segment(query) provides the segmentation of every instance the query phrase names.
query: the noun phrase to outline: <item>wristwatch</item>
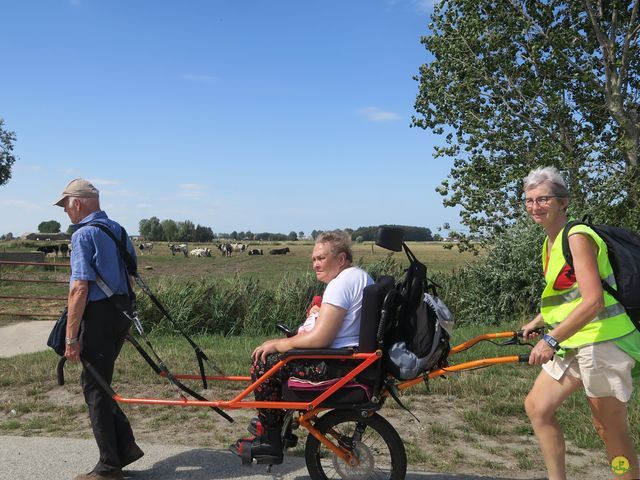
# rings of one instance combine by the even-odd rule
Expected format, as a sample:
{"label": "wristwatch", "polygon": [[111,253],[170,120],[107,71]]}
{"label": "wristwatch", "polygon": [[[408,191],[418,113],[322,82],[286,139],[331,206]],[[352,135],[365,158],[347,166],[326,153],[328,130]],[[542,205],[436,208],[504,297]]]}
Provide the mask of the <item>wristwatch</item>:
{"label": "wristwatch", "polygon": [[560,345],[558,341],[552,336],[548,334],[544,334],[542,338],[548,345],[556,351],[560,350]]}
{"label": "wristwatch", "polygon": [[73,338],[67,337],[66,337],[65,341],[66,345],[73,345],[78,343],[79,341],[78,337]]}

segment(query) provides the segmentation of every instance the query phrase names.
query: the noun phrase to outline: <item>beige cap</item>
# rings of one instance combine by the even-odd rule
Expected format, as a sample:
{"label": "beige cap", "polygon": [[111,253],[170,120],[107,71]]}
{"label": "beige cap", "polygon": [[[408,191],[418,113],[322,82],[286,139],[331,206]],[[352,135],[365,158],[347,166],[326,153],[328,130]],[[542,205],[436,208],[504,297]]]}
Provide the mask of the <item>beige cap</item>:
{"label": "beige cap", "polygon": [[99,192],[89,181],[79,178],[71,181],[64,190],[60,199],[54,205],[63,207],[65,199],[68,197],[91,198],[99,198]]}

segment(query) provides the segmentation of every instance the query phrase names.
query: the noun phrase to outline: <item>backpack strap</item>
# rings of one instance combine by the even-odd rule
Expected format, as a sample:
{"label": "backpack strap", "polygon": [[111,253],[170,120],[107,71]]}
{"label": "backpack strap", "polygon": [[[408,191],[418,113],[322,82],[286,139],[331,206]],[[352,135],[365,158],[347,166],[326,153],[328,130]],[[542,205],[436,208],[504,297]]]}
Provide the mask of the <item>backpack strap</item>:
{"label": "backpack strap", "polygon": [[[102,231],[113,240],[117,247],[126,269],[129,275],[133,277],[137,277],[137,264],[127,249],[126,246],[127,232],[121,225],[121,238],[119,241],[109,227],[99,222],[92,222],[85,225],[86,226],[91,226],[96,227]],[[131,301],[135,302],[135,294],[132,289],[130,281],[127,280],[128,295]]]}
{"label": "backpack strap", "polygon": [[[591,215],[586,214],[581,222],[577,220],[569,221],[564,227],[562,235],[562,249],[564,258],[566,262],[570,267],[566,274],[568,278],[575,274],[572,255],[570,250],[568,236],[570,229],[577,225],[586,225],[593,229],[592,219]],[[601,278],[601,287],[622,304],[620,294],[608,284],[605,280]]]}

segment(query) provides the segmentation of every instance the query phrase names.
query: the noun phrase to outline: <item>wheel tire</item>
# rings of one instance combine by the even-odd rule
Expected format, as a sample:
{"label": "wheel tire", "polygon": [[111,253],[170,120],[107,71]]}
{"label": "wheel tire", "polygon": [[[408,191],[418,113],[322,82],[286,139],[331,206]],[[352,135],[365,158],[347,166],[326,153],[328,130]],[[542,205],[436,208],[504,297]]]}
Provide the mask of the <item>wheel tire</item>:
{"label": "wheel tire", "polygon": [[[318,419],[314,426],[324,434],[332,428],[344,436],[347,442],[353,441],[357,426],[364,427],[364,433],[359,441],[352,444],[354,450],[361,455],[361,464],[356,467],[351,467],[345,463],[312,435],[308,435],[305,448],[305,458],[308,471],[312,480],[332,480],[336,479],[351,480],[363,480],[374,477],[378,480],[404,480],[406,474],[407,460],[403,442],[399,435],[389,422],[376,413],[368,417],[361,417],[359,412],[344,410],[333,410]],[[335,442],[335,438],[328,434],[329,439]]]}

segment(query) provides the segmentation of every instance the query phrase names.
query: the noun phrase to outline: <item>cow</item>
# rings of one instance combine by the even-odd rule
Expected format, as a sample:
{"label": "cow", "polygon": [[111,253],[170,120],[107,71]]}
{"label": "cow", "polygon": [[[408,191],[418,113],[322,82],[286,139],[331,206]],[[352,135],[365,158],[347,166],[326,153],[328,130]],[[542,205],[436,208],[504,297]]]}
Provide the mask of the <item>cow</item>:
{"label": "cow", "polygon": [[263,250],[261,249],[251,249],[247,251],[248,255],[263,255]]}
{"label": "cow", "polygon": [[141,254],[144,254],[145,251],[149,253],[151,253],[153,249],[153,243],[140,243],[138,246],[141,252]]}
{"label": "cow", "polygon": [[188,248],[186,244],[178,244],[180,245],[169,244],[169,248],[173,256],[177,253],[178,253],[182,252],[186,258],[188,255]]}
{"label": "cow", "polygon": [[223,256],[228,256],[230,257],[233,251],[231,244],[227,243],[223,244],[218,244],[217,247],[221,252]]}
{"label": "cow", "polygon": [[239,243],[231,243],[230,245],[233,251],[236,252],[243,252],[245,251],[247,247],[245,244]]}
{"label": "cow", "polygon": [[198,248],[191,250],[189,253],[190,256],[199,257],[210,257],[211,255],[211,250],[208,248]]}
{"label": "cow", "polygon": [[59,250],[60,254],[64,257],[68,256],[70,251],[69,245],[65,243],[61,244],[60,243]]}
{"label": "cow", "polygon": [[45,255],[52,254],[57,257],[58,253],[59,253],[59,249],[58,245],[48,245],[44,246],[37,247],[37,251],[44,253]]}
{"label": "cow", "polygon": [[271,249],[269,252],[269,254],[274,255],[285,255],[285,254],[290,252],[290,251],[289,247],[285,247],[283,248],[275,249]]}

